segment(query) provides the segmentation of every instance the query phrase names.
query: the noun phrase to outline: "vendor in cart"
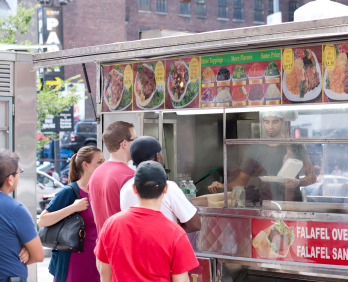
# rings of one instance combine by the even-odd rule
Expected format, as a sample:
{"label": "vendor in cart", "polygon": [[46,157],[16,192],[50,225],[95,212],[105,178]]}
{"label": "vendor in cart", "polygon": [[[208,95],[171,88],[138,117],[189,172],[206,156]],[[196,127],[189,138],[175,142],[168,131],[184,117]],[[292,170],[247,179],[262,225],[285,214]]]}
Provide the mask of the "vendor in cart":
{"label": "vendor in cart", "polygon": [[[293,144],[289,145],[277,144],[255,144],[250,146],[245,154],[241,165],[239,174],[237,178],[227,184],[228,190],[232,190],[234,186],[246,186],[249,180],[253,176],[276,176],[288,158],[298,159],[303,162],[302,170],[305,176],[300,179],[298,177],[292,179],[288,178],[284,179],[283,182],[266,182],[261,181],[259,186],[260,202],[264,200],[285,201],[302,201],[300,186],[306,186],[316,182],[316,176],[312,164],[310,160],[306,149],[303,144]],[[283,112],[264,112],[262,115],[262,124],[267,138],[286,138],[281,131],[284,121]],[[213,182],[207,189],[212,193],[216,193],[218,188],[223,189],[224,185],[218,182]]]}

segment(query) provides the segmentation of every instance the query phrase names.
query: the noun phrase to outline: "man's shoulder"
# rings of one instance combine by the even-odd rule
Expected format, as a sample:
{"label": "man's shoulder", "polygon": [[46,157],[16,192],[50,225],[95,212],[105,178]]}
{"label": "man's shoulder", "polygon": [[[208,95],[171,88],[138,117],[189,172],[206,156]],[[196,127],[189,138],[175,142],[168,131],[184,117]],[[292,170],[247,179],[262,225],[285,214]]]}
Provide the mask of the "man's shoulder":
{"label": "man's shoulder", "polygon": [[110,227],[116,223],[124,221],[125,223],[124,219],[128,219],[133,216],[130,210],[131,209],[127,209],[116,213],[111,216],[105,221],[104,226],[105,229],[109,229]]}
{"label": "man's shoulder", "polygon": [[96,169],[92,175],[91,180],[98,178],[102,178],[104,179],[108,176],[114,176],[116,177],[121,175],[128,176],[134,176],[135,172],[135,171],[130,168],[125,164],[124,163],[107,161],[101,165],[97,168]]}
{"label": "man's shoulder", "polygon": [[89,182],[89,186],[93,186],[93,182],[95,184],[102,182],[104,183],[107,182],[117,182],[121,181],[121,185],[127,181],[131,178],[134,177],[135,172],[125,164],[124,163],[120,163],[108,161],[99,166],[94,172],[91,177]]}
{"label": "man's shoulder", "polygon": [[16,216],[20,215],[24,213],[29,213],[28,209],[19,201],[9,196],[2,193],[0,193],[0,206],[7,211],[4,213],[5,215]]}
{"label": "man's shoulder", "polygon": [[129,179],[123,186],[121,190],[122,191],[123,189],[126,190],[132,189],[132,185],[134,184],[134,177],[133,177]]}
{"label": "man's shoulder", "polygon": [[167,197],[172,198],[176,197],[180,195],[179,193],[183,193],[182,192],[180,188],[175,182],[171,181],[167,181],[168,187],[167,193],[166,193],[164,197],[166,198]]}

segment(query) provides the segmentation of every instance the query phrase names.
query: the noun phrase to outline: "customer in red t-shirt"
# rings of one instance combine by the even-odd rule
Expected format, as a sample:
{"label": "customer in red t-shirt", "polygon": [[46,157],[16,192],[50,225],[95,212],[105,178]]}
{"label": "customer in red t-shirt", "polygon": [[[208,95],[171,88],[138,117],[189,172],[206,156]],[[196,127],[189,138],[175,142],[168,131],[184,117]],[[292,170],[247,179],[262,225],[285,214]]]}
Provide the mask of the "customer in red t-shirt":
{"label": "customer in red t-shirt", "polygon": [[139,165],[135,174],[133,188],[134,192],[138,197],[138,205],[125,210],[113,216],[106,221],[101,231],[94,255],[101,261],[101,276],[103,282],[118,281],[140,281],[144,282],[151,281],[160,281],[189,282],[188,271],[198,266],[198,262],[184,230],[177,224],[165,217],[160,211],[162,199],[168,188],[165,170],[158,162],[146,161]]}
{"label": "customer in red t-shirt", "polygon": [[98,235],[104,223],[112,215],[121,211],[120,206],[120,190],[125,183],[134,176],[134,171],[126,165],[131,160],[130,153],[130,147],[131,143],[136,137],[133,124],[121,121],[117,121],[108,126],[103,135],[103,140],[106,147],[110,154],[109,160],[101,165],[95,170],[90,179],[87,187],[94,214]]}

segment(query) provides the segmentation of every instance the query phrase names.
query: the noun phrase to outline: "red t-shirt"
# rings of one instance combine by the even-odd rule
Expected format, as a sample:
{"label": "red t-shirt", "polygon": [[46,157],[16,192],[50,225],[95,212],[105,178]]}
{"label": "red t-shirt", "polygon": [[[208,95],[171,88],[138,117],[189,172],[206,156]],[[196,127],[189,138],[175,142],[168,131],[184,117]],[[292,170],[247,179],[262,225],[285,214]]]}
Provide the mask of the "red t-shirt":
{"label": "red t-shirt", "polygon": [[108,161],[101,165],[95,170],[90,179],[87,187],[92,205],[96,222],[97,231],[99,235],[105,221],[111,216],[121,211],[120,206],[120,191],[124,184],[130,179],[134,177],[135,171],[128,167],[125,163]]}
{"label": "red t-shirt", "polygon": [[172,281],[172,274],[180,274],[188,271],[198,266],[199,264],[185,232],[179,225],[169,220],[159,211],[136,207],[132,207],[113,216],[107,220],[100,234],[98,242],[95,250],[95,255],[101,262],[110,264],[112,272],[112,282],[137,281],[157,281],[166,282]]}

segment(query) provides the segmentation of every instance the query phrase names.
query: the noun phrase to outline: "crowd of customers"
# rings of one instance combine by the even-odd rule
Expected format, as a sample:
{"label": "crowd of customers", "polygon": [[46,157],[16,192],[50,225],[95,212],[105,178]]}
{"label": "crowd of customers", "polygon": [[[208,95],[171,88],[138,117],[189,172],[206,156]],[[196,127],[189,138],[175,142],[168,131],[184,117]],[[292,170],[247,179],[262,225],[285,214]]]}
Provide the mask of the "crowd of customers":
{"label": "crowd of customers", "polygon": [[[133,125],[126,122],[118,121],[109,125],[104,132],[103,141],[111,157],[105,162],[103,154],[98,148],[91,146],[82,147],[71,159],[68,185],[55,195],[53,199],[41,214],[38,223],[39,227],[51,226],[77,211],[84,218],[86,234],[83,253],[74,253],[53,250],[48,272],[54,276],[53,281],[58,282],[100,281],[104,282],[117,281],[164,281],[189,282],[188,271],[198,266],[198,262],[188,239],[186,233],[200,230],[201,226],[200,219],[196,209],[186,198],[175,182],[167,181],[167,176],[163,166],[162,148],[157,139],[147,136],[137,137]],[[24,205],[7,195],[16,188],[20,171],[17,155],[7,150],[0,150],[0,214],[5,216],[0,216],[0,281],[6,281],[10,277],[19,277],[25,282],[27,278],[26,264],[42,261],[44,256],[41,244],[32,218]],[[78,191],[80,199],[75,195],[73,187]],[[135,171],[128,164],[132,159]],[[11,263],[12,271],[4,266]]]}

